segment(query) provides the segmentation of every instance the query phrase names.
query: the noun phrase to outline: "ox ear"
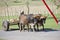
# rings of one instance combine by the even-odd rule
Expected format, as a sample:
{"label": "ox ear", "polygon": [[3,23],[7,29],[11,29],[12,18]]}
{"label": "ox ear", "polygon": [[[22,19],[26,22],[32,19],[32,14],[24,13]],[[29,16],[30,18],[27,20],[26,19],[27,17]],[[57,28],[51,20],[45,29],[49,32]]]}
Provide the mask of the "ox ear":
{"label": "ox ear", "polygon": [[24,11],[22,11],[21,15],[24,14]]}

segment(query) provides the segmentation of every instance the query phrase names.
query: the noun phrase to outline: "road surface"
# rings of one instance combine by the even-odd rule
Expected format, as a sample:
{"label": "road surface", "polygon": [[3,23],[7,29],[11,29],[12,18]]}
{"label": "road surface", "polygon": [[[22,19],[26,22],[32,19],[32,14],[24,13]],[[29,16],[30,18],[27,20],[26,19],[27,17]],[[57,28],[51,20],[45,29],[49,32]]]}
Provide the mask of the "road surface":
{"label": "road surface", "polygon": [[53,30],[45,31],[33,32],[29,31],[31,32],[26,31],[24,32],[25,31],[20,32],[19,30],[15,30],[11,31],[13,30],[9,31],[6,31],[0,30],[0,38],[7,40],[60,40],[60,31],[58,30]]}

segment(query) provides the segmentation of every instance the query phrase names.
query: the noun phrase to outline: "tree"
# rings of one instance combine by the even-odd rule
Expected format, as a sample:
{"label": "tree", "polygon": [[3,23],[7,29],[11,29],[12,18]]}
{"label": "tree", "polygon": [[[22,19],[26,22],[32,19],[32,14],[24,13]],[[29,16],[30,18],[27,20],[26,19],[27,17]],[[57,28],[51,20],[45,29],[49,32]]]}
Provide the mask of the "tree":
{"label": "tree", "polygon": [[60,0],[53,0],[54,3],[57,7],[57,9],[60,8]]}
{"label": "tree", "polygon": [[9,16],[8,5],[7,0],[3,0],[7,8],[7,12],[8,18],[9,20]]}
{"label": "tree", "polygon": [[27,11],[28,9],[27,13],[29,14],[29,1],[28,0],[26,1]]}

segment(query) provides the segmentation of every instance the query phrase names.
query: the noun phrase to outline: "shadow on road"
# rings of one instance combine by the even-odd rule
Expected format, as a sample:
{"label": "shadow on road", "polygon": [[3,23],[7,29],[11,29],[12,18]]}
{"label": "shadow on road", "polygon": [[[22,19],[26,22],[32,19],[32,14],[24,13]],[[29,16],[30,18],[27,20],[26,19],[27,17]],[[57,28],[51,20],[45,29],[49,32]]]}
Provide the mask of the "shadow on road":
{"label": "shadow on road", "polygon": [[13,31],[20,30],[18,28],[12,29],[12,28],[8,31]]}
{"label": "shadow on road", "polygon": [[44,29],[36,30],[36,32],[41,32],[42,31],[47,32],[54,31],[58,31],[60,30],[50,28],[46,28],[43,30]]}
{"label": "shadow on road", "polygon": [[[56,31],[60,31],[60,30],[50,28],[46,28],[43,30],[44,29],[35,30],[35,32],[41,32],[41,31],[45,32]],[[8,31],[13,31],[20,30],[18,28],[16,29],[11,29]],[[33,32],[31,29],[30,32]],[[25,30],[27,30],[26,28]]]}

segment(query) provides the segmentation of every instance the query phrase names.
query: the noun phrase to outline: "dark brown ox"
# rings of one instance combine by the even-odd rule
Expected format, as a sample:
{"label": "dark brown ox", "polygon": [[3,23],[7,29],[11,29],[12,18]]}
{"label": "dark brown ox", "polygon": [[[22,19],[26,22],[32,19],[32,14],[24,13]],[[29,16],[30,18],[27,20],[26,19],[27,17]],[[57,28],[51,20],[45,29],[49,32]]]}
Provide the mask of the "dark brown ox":
{"label": "dark brown ox", "polygon": [[37,29],[39,29],[39,25],[43,27],[43,31],[44,29],[44,25],[46,21],[47,16],[41,15],[40,20],[39,18],[37,22],[36,26],[37,24]]}

